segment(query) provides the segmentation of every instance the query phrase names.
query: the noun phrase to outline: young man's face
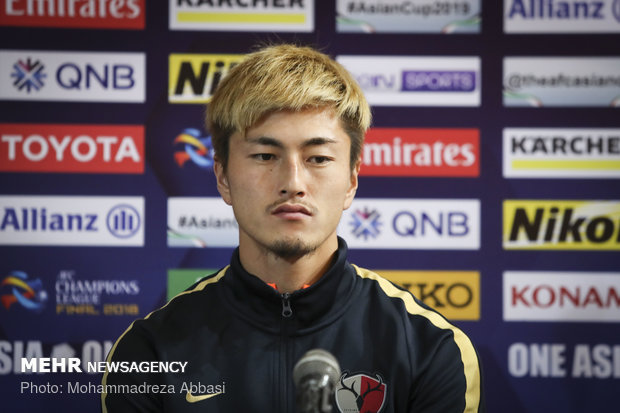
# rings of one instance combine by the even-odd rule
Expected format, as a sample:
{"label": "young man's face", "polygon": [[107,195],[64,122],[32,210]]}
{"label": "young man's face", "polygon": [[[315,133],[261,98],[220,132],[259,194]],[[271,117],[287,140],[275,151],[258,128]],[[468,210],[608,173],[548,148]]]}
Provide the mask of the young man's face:
{"label": "young man's face", "polygon": [[296,258],[311,252],[336,239],[336,230],[343,210],[351,205],[357,186],[358,166],[352,172],[350,164],[350,138],[341,127],[340,122],[330,108],[291,112],[287,111],[273,113],[248,130],[245,138],[240,132],[231,135],[227,171],[217,162],[215,169],[218,181],[218,189],[225,202],[233,207],[240,230],[240,246],[271,252],[283,258]]}

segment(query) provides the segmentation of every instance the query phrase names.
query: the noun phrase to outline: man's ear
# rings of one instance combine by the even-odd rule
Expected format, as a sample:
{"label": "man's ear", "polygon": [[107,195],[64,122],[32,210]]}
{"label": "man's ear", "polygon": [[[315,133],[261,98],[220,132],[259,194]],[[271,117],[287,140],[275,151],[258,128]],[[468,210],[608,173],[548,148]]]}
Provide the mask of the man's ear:
{"label": "man's ear", "polygon": [[351,172],[350,181],[350,185],[348,189],[345,197],[345,201],[343,210],[348,209],[351,205],[357,190],[358,186],[358,177],[361,166],[361,161],[359,158]]}
{"label": "man's ear", "polygon": [[228,179],[225,168],[220,160],[215,156],[214,163],[214,171],[216,178],[218,191],[226,204],[231,205],[231,197],[229,184]]}

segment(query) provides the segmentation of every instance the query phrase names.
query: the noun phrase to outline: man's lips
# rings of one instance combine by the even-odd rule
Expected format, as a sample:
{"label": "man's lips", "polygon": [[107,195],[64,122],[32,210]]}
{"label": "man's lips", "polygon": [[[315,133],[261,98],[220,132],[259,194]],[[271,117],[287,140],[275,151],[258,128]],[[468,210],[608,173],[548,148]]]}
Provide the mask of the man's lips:
{"label": "man's lips", "polygon": [[275,215],[283,218],[294,219],[299,219],[305,217],[312,216],[312,214],[308,208],[302,205],[296,204],[284,204],[277,207],[272,211],[272,215]]}

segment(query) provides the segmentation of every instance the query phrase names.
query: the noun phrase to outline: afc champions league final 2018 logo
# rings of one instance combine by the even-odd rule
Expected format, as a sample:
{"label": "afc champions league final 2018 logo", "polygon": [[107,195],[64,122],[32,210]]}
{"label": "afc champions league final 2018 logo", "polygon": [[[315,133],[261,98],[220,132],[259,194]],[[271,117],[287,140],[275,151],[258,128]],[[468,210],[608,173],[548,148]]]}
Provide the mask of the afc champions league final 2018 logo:
{"label": "afc champions league final 2018 logo", "polygon": [[346,371],[341,377],[339,382],[336,387],[335,394],[336,404],[340,412],[345,413],[377,413],[381,411],[385,403],[387,390],[387,386],[383,381],[382,377],[377,373],[374,378],[363,373],[351,375]]}
{"label": "afc champions league final 2018 logo", "polygon": [[19,304],[24,308],[31,311],[38,312],[42,311],[45,307],[48,298],[47,293],[44,289],[40,279],[29,279],[27,273],[20,271],[13,271],[0,282],[0,301],[6,310],[10,310],[14,304]]}
{"label": "afc champions league final 2018 logo", "polygon": [[173,143],[175,145],[183,144],[182,149],[174,151],[174,157],[175,161],[179,167],[183,167],[188,160],[203,169],[212,169],[214,161],[213,157],[214,153],[211,140],[211,136],[202,136],[201,131],[194,128],[185,128],[175,139]]}

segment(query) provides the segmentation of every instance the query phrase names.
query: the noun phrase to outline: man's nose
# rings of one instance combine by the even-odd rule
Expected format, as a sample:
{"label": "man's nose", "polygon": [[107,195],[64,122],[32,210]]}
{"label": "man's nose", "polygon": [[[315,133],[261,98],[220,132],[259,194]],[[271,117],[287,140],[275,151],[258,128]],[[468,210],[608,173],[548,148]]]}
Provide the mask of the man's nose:
{"label": "man's nose", "polygon": [[306,191],[305,184],[304,170],[302,161],[299,159],[291,157],[283,160],[282,165],[279,172],[280,176],[280,194],[287,195],[304,196]]}

